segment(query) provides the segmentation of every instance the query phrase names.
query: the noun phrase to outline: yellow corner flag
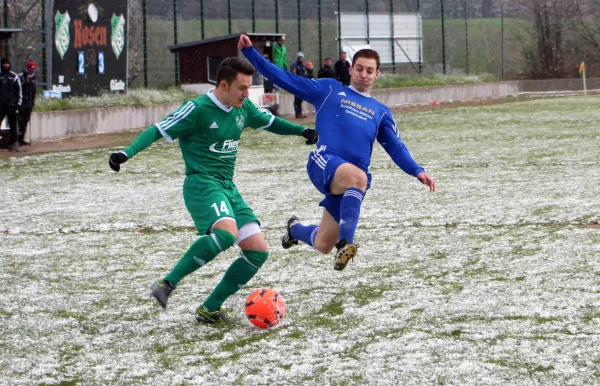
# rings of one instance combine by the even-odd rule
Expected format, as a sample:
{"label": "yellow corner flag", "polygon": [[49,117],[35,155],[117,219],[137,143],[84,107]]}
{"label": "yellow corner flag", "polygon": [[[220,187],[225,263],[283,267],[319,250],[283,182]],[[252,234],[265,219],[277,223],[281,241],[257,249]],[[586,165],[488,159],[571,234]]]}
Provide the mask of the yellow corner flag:
{"label": "yellow corner flag", "polygon": [[579,72],[582,78],[583,85],[584,91],[584,96],[587,96],[586,76],[585,71],[585,62],[584,64],[583,60],[579,68]]}

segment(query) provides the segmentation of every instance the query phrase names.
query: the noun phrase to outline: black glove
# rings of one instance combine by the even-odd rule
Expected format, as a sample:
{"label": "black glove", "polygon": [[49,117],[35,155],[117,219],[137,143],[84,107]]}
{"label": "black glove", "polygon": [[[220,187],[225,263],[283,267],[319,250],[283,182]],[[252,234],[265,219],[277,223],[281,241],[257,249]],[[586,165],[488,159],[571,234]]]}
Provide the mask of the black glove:
{"label": "black glove", "polygon": [[307,140],[304,142],[308,145],[312,145],[317,143],[319,138],[318,134],[316,130],[311,128],[307,128],[302,132],[302,136]]}
{"label": "black glove", "polygon": [[128,156],[123,152],[115,152],[110,155],[109,160],[109,165],[111,169],[117,172],[119,172],[120,168],[120,164],[127,162],[128,158]]}

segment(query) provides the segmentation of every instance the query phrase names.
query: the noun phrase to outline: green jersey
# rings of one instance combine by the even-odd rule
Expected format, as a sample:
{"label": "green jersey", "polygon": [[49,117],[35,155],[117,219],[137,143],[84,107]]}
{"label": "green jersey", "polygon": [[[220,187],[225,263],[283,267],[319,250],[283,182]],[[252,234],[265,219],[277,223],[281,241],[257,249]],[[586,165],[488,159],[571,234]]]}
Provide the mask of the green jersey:
{"label": "green jersey", "polygon": [[244,128],[249,127],[259,130],[265,129],[278,134],[287,135],[301,135],[305,127],[297,125],[274,116],[267,110],[259,107],[247,97],[240,108],[228,107],[222,104],[211,91],[193,100],[188,101],[183,104],[174,112],[147,130],[148,134],[144,137],[145,131],[124,151],[130,158],[162,136],[169,142],[179,138],[179,144],[186,168],[185,175],[199,174],[221,180],[232,180],[240,137]]}

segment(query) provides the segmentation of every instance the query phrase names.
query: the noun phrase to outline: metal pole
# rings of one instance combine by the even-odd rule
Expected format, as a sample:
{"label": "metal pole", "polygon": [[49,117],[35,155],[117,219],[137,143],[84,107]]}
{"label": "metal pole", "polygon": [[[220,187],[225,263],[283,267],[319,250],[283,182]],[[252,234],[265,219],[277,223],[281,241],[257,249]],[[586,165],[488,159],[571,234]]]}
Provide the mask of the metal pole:
{"label": "metal pole", "polygon": [[322,28],[321,7],[321,0],[318,0],[318,32],[319,52],[319,66],[321,65],[322,61]]}
{"label": "metal pole", "polygon": [[204,15],[204,0],[200,0],[200,12],[201,30],[201,38],[202,40],[205,39],[205,34]]}
{"label": "metal pole", "polygon": [[231,10],[231,0],[227,0],[227,7],[228,25],[228,33],[230,34],[232,33],[232,29]]}
{"label": "metal pole", "polygon": [[[174,45],[178,45],[177,26],[177,0],[173,0],[173,21]],[[175,77],[175,86],[179,85],[179,71],[178,58],[178,54],[176,51],[174,54]]]}
{"label": "metal pole", "polygon": [[469,73],[469,52],[468,31],[468,19],[467,4],[467,0],[464,0],[464,8],[465,28],[465,37],[466,57],[466,74],[468,77]]}
{"label": "metal pole", "polygon": [[391,29],[391,43],[392,65],[392,69],[393,73],[396,73],[395,51],[395,41],[394,37],[395,33],[394,24],[394,15],[393,0],[389,0],[390,6],[390,13],[391,21],[390,25]]}
{"label": "metal pole", "polygon": [[47,82],[46,87],[47,91],[52,89],[53,56],[53,47],[52,43],[53,31],[53,24],[52,20],[54,7],[54,0],[48,0],[48,5],[45,16],[47,21],[45,33],[46,37],[47,62],[46,75],[46,80]]}
{"label": "metal pole", "polygon": [[41,27],[42,33],[41,31],[42,49],[42,68],[41,70],[44,75],[44,83],[49,84],[46,71],[47,67],[47,61],[46,38],[47,40],[46,31],[46,4],[45,0],[41,0]]}
{"label": "metal pole", "polygon": [[441,25],[442,45],[442,56],[443,70],[443,74],[446,74],[446,62],[445,41],[445,29],[444,8],[444,0],[440,0],[441,4]]}
{"label": "metal pole", "polygon": [[278,0],[275,0],[275,32],[278,33],[279,33],[279,19],[278,4]]}
{"label": "metal pole", "polygon": [[302,51],[302,43],[301,24],[301,6],[300,1],[302,0],[297,0],[297,15],[298,35],[298,51]]}
{"label": "metal pole", "polygon": [[[4,28],[8,28],[8,5],[7,0],[3,0],[3,22]],[[4,40],[4,57],[8,57],[9,43],[9,39]]]}
{"label": "metal pole", "polygon": [[502,4],[501,9],[501,79],[504,79],[504,9]]}
{"label": "metal pole", "polygon": [[254,33],[256,30],[256,22],[255,5],[255,0],[252,0],[251,4],[252,12],[252,32]]}
{"label": "metal pole", "polygon": [[340,56],[342,51],[341,44],[341,9],[340,0],[337,0],[337,17],[338,37],[338,59]]}
{"label": "metal pole", "polygon": [[419,39],[418,44],[419,66],[419,74],[422,74],[422,65],[423,61],[422,56],[422,25],[421,21],[422,19],[420,13],[420,2],[421,1],[417,0],[417,19],[418,27]]}
{"label": "metal pole", "polygon": [[147,0],[142,0],[142,12],[143,20],[142,18],[143,37],[142,41],[143,45],[143,68],[144,88],[148,88],[148,66],[147,43],[147,10],[146,6],[147,4]]}
{"label": "metal pole", "polygon": [[367,44],[370,44],[370,36],[369,17],[369,0],[365,0],[366,12],[366,34],[367,34],[366,38]]}

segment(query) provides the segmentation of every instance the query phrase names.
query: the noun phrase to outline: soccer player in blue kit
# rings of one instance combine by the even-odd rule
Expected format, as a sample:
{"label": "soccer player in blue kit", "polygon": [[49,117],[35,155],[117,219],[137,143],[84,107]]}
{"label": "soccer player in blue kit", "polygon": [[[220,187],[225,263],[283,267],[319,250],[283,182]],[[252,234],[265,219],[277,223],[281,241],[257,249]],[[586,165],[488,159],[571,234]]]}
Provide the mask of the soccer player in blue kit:
{"label": "soccer player in blue kit", "polygon": [[370,188],[371,175],[368,171],[374,140],[378,141],[393,160],[404,172],[417,178],[434,193],[436,186],[435,180],[426,173],[424,169],[415,162],[400,138],[398,129],[390,109],[370,96],[370,92],[379,74],[380,58],[376,51],[369,49],[360,50],[354,55],[350,69],[351,86],[344,86],[333,79],[307,79],[282,70],[266,60],[254,49],[248,36],[241,34],[238,45],[242,52],[258,71],[278,86],[315,106],[316,112],[316,127],[319,137],[316,149],[309,154],[307,169],[311,182],[326,197],[319,203],[324,209],[320,225],[302,225],[295,215],[288,220],[286,233],[282,239],[282,246],[286,249],[302,241],[324,254],[330,253],[335,246],[337,250],[333,268],[342,271],[357,252],[357,247],[354,243],[354,236],[358,222],[361,206],[366,190]]}

